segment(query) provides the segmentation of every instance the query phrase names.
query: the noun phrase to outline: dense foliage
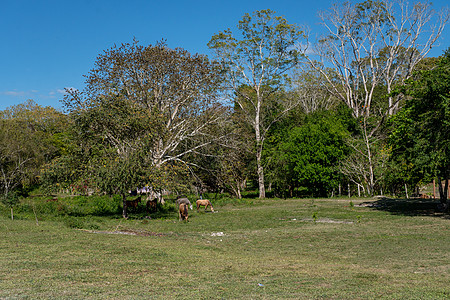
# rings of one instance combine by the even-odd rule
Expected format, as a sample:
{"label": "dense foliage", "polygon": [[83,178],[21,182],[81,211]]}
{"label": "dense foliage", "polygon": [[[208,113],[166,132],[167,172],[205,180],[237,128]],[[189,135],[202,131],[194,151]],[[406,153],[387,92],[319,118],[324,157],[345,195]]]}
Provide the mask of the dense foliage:
{"label": "dense foliage", "polygon": [[[417,180],[438,178],[438,182],[447,181],[450,175],[450,48],[431,70],[425,70],[416,73],[414,78],[408,81],[405,86],[399,87],[399,92],[403,93],[408,99],[404,107],[392,120],[393,128],[390,138],[393,153],[392,160],[401,161],[405,167],[403,171],[414,175],[413,179],[417,185]],[[448,184],[447,182],[441,192],[441,201],[446,203]]]}
{"label": "dense foliage", "polygon": [[351,151],[344,141],[350,133],[336,113],[328,111],[319,111],[305,117],[301,126],[295,126],[287,131],[281,132],[281,136],[273,135],[266,155],[269,161],[274,188],[278,194],[288,193],[289,198],[294,196],[294,191],[301,192],[295,196],[304,194],[316,197],[329,197],[333,191],[338,189],[341,179],[341,174],[339,170],[339,162]]}
{"label": "dense foliage", "polygon": [[65,152],[65,137],[67,116],[50,107],[42,107],[30,100],[23,104],[17,105],[0,112],[0,199],[6,204],[12,208],[18,201],[18,196],[24,194],[35,186],[39,181],[38,177],[40,173],[40,169],[43,164],[50,162]]}
{"label": "dense foliage", "polygon": [[[440,58],[424,58],[441,31],[420,38],[433,39],[419,50],[415,41],[400,43],[405,32],[395,30],[397,20],[391,17],[399,12],[386,1],[366,1],[355,5],[347,3],[341,7],[335,6],[322,16],[340,28],[336,33],[332,31],[316,43],[317,61],[306,55],[305,49],[296,48],[306,35],[299,27],[269,10],[246,14],[236,27],[243,35],[237,38],[229,29],[214,35],[208,45],[216,54],[217,62],[199,54],[192,54],[181,48],[171,49],[163,42],[145,46],[136,41],[112,47],[98,56],[82,90],[69,89],[63,101],[65,113],[37,105],[32,101],[11,107],[0,113],[0,198],[12,210],[22,196],[37,186],[42,194],[118,195],[122,200],[122,215],[127,216],[127,198],[136,188],[148,187],[152,197],[161,198],[163,193],[200,195],[209,192],[217,193],[227,192],[240,199],[246,190],[257,190],[260,198],[265,198],[266,187],[278,197],[306,196],[325,197],[341,192],[341,187],[361,190],[368,195],[417,187],[434,179],[445,183],[450,175],[450,99],[450,49]],[[424,23],[411,24],[422,29],[432,19],[430,5],[414,6],[412,20],[424,16],[431,17]],[[448,185],[440,186],[442,203],[446,202]],[[437,29],[442,31],[445,17],[437,23]]]}

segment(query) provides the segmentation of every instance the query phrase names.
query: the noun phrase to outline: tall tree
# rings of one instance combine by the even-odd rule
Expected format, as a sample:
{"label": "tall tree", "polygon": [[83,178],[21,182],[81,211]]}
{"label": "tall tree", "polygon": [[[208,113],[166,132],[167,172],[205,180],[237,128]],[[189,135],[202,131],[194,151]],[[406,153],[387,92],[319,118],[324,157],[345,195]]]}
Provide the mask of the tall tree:
{"label": "tall tree", "polygon": [[0,189],[5,195],[19,186],[23,187],[37,182],[40,167],[55,157],[62,151],[61,136],[64,132],[67,119],[65,115],[50,107],[44,107],[40,106],[30,99],[27,102],[10,107],[3,111],[0,111],[0,172],[1,176]]}
{"label": "tall tree", "polygon": [[[450,79],[450,47],[434,69],[419,72],[402,87],[398,91],[407,96],[407,101],[404,108],[392,119],[394,129],[390,137],[390,143],[392,147],[392,158],[409,166],[409,170],[417,174],[421,174],[421,178],[438,177],[439,189],[441,202],[448,207],[448,181],[450,177]],[[447,182],[442,186],[443,181]]]}
{"label": "tall tree", "polygon": [[281,109],[269,119],[264,113],[264,106],[268,98],[283,86],[287,77],[287,71],[297,64],[302,55],[295,47],[304,35],[298,26],[292,24],[288,24],[285,18],[278,16],[272,10],[262,10],[249,14],[245,14],[237,27],[241,34],[241,38],[236,37],[230,29],[220,32],[212,37],[208,45],[214,51],[226,70],[227,88],[237,95],[236,100],[238,106],[248,117],[245,121],[251,124],[255,135],[257,171],[260,198],[265,198],[264,172],[262,160],[262,150],[267,133],[272,124],[277,121],[297,104],[289,101],[282,103]]}
{"label": "tall tree", "polygon": [[[376,180],[375,176],[376,162],[372,145],[378,145],[380,140],[379,130],[386,116],[394,114],[399,108],[398,101],[400,97],[395,98],[391,96],[384,98],[377,97],[377,89],[383,86],[387,93],[391,92],[394,85],[402,82],[411,76],[412,70],[429,52],[438,40],[449,18],[449,9],[444,9],[437,13],[432,10],[431,3],[425,2],[418,2],[411,5],[405,1],[397,1],[383,0],[375,1],[370,0],[354,4],[350,2],[336,4],[330,9],[320,14],[321,21],[326,33],[315,45],[314,53],[318,56],[319,60],[309,59],[310,65],[321,73],[328,82],[332,93],[352,109],[354,117],[360,119],[361,129],[361,141],[353,145],[356,151],[362,153],[361,158],[366,161],[361,163],[369,169],[368,182],[369,193],[372,193]],[[332,66],[334,72],[330,74],[324,66]],[[385,105],[375,102],[386,101]]]}
{"label": "tall tree", "polygon": [[[165,166],[173,166],[178,163],[189,164],[185,159],[189,153],[200,153],[206,146],[222,137],[216,136],[212,128],[223,120],[226,108],[219,103],[217,92],[221,80],[217,63],[209,61],[205,55],[192,55],[182,48],[170,49],[163,41],[155,45],[143,46],[136,42],[113,47],[97,57],[94,68],[87,76],[85,91],[70,91],[64,101],[67,108],[76,121],[81,136],[97,141],[103,148],[91,148],[91,154],[95,150],[99,158],[91,161],[94,165],[103,166],[112,179],[124,176],[129,179],[125,185],[121,185],[120,192],[125,200],[126,191],[143,182],[142,176],[147,176],[147,180],[161,188],[156,181],[148,178],[148,170],[154,168],[152,174],[160,173]],[[138,168],[144,174],[140,177],[130,173],[132,168]],[[123,165],[117,165],[116,161],[123,162]]]}
{"label": "tall tree", "polygon": [[[217,90],[221,79],[218,75],[218,65],[208,60],[206,56],[197,54],[193,55],[181,48],[173,49],[168,48],[165,42],[160,42],[155,45],[143,46],[136,41],[130,44],[123,44],[119,47],[115,46],[97,57],[94,68],[87,77],[87,87],[82,94],[73,92],[65,99],[67,107],[71,109],[86,109],[98,102],[111,101],[116,98],[128,102],[143,115],[152,116],[153,120],[152,126],[158,126],[154,133],[153,144],[150,151],[151,159],[154,165],[159,166],[169,161],[182,160],[183,155],[196,150],[216,139],[208,133],[209,124],[215,124],[221,120],[225,108],[218,103]],[[110,131],[105,137],[112,142],[118,138]]]}
{"label": "tall tree", "polygon": [[18,194],[33,185],[37,183],[37,179],[41,166],[60,154],[63,150],[60,136],[64,133],[67,119],[65,115],[50,107],[44,107],[37,105],[33,100],[28,100],[27,102],[10,107],[3,111],[0,111],[0,197],[4,199],[10,205],[16,202]]}
{"label": "tall tree", "polygon": [[276,133],[271,135],[265,150],[270,152],[269,174],[276,190],[284,195],[287,191],[291,198],[294,194],[294,190],[300,188],[307,193],[316,197],[325,197],[333,192],[339,185],[341,175],[338,170],[340,160],[349,153],[349,148],[344,141],[349,134],[348,124],[345,124],[345,116],[341,115],[347,109],[339,109],[338,113],[331,111],[317,111],[303,117],[301,124],[288,126]]}
{"label": "tall tree", "polygon": [[[319,39],[313,51],[320,57],[320,61],[309,60],[310,64],[322,73],[332,87],[333,92],[342,99],[353,111],[354,116],[370,115],[374,91],[379,84],[386,84],[387,92],[391,92],[394,85],[402,82],[410,77],[414,68],[429,52],[437,42],[449,18],[449,9],[443,9],[439,12],[435,12],[429,2],[417,2],[412,5],[405,1],[380,0],[376,1],[369,0],[355,4],[348,2],[336,4],[329,10],[319,14],[320,18],[327,33]],[[386,112],[391,115],[399,108],[390,96]],[[332,65],[334,70],[334,78],[322,68],[325,63]]]}

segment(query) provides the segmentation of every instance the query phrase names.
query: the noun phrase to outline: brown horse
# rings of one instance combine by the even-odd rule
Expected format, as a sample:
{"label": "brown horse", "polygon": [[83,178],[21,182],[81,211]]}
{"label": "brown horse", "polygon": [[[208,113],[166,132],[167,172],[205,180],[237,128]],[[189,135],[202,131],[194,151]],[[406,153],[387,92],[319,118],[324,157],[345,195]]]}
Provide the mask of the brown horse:
{"label": "brown horse", "polygon": [[185,203],[183,203],[179,205],[179,219],[182,220],[188,221],[188,205]]}
{"label": "brown horse", "polygon": [[212,206],[210,201],[206,199],[200,199],[196,201],[197,211],[199,211],[200,206],[205,206],[205,211],[206,211],[208,206],[210,206],[211,210],[211,212],[214,212],[214,210]]}
{"label": "brown horse", "polygon": [[141,201],[141,197],[139,197],[134,200],[127,200],[126,202],[126,206],[129,207],[134,207],[132,208],[137,209],[138,205]]}

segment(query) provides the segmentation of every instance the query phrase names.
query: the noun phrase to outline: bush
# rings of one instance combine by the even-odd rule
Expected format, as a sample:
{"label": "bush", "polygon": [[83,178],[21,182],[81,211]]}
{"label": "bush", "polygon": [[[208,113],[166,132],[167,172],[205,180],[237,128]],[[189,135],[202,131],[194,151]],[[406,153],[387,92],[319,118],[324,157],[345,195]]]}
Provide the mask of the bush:
{"label": "bush", "polygon": [[77,197],[65,198],[60,201],[67,203],[68,209],[67,214],[75,216],[83,216],[90,215],[101,216],[112,215],[120,213],[120,208],[121,198],[118,196],[111,197],[107,196],[75,196]]}
{"label": "bush", "polygon": [[120,209],[119,209],[121,201],[120,197],[97,197],[93,198],[91,203],[92,213],[94,215],[100,216],[109,215],[115,214],[119,212],[120,214]]}
{"label": "bush", "polygon": [[71,228],[82,229],[84,225],[84,220],[81,218],[77,217],[73,217],[67,216],[67,217],[63,219],[63,223],[68,227]]}
{"label": "bush", "polygon": [[102,221],[95,218],[89,217],[91,216],[85,217],[64,216],[61,220],[67,227],[71,228],[80,229],[99,230],[100,228],[100,224]]}
{"label": "bush", "polygon": [[[104,216],[121,214],[121,200],[120,196],[108,197],[110,196],[83,196],[67,197],[55,199],[51,199],[44,197],[35,197],[22,199],[15,207],[14,211],[18,218],[34,218],[35,213],[39,218],[63,216],[83,217],[86,216]],[[0,212],[9,213],[6,205],[0,205]]]}

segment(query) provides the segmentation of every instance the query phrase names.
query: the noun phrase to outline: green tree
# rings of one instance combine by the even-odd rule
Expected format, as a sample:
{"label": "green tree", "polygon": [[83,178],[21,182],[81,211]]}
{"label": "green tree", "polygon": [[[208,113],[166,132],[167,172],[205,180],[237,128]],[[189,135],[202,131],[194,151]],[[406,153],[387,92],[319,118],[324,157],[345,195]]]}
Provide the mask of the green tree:
{"label": "green tree", "polygon": [[[415,67],[429,52],[440,36],[449,18],[448,8],[436,13],[428,2],[422,3],[418,2],[410,6],[407,2],[383,0],[377,1],[370,0],[357,3],[346,2],[333,5],[330,9],[319,14],[326,33],[316,43],[314,51],[318,60],[308,59],[311,66],[323,75],[330,87],[330,91],[352,109],[354,117],[360,120],[361,136],[351,145],[359,154],[347,163],[355,170],[367,170],[367,175],[354,174],[353,178],[366,176],[369,193],[373,194],[376,182],[376,171],[380,166],[376,164],[379,160],[375,157],[383,138],[383,132],[379,132],[387,116],[391,116],[400,108],[399,97],[377,97],[384,88],[389,94],[395,85],[410,77]],[[325,66],[332,68],[335,72],[330,72]]]}
{"label": "green tree", "polygon": [[214,35],[207,45],[215,51],[216,55],[226,70],[227,87],[237,95],[235,99],[239,107],[248,118],[242,120],[251,125],[254,131],[258,181],[260,198],[265,198],[264,170],[262,160],[262,152],[267,133],[273,123],[277,121],[297,104],[290,101],[283,103],[282,109],[269,120],[265,114],[264,106],[268,99],[275,92],[280,89],[287,79],[287,71],[298,63],[302,55],[296,48],[300,40],[304,35],[297,25],[289,24],[283,17],[275,16],[275,12],[267,10],[253,12],[253,15],[245,14],[237,27],[241,34],[241,38],[235,37],[229,29]]}
{"label": "green tree", "polygon": [[[219,102],[217,92],[221,80],[218,65],[201,55],[192,55],[182,48],[170,49],[163,41],[155,45],[143,46],[136,42],[113,47],[97,57],[94,68],[87,77],[86,88],[82,91],[70,91],[64,102],[74,121],[77,142],[88,157],[83,173],[85,178],[96,178],[96,185],[103,191],[122,194],[125,208],[127,191],[149,183],[153,189],[160,190],[168,187],[166,176],[178,172],[168,172],[168,168],[182,169],[189,165],[188,154],[199,153],[208,145],[224,137],[216,135],[215,128],[223,121],[226,110]],[[126,217],[126,207],[123,215]]]}
{"label": "green tree", "polygon": [[[159,166],[169,161],[180,161],[184,155],[197,150],[219,138],[215,136],[208,131],[212,126],[222,121],[226,108],[221,105],[219,101],[217,91],[222,79],[219,75],[219,67],[217,63],[209,60],[206,56],[197,54],[193,55],[181,48],[171,49],[162,41],[155,45],[143,46],[135,41],[131,44],[123,44],[119,47],[114,47],[98,57],[94,68],[87,77],[87,87],[84,93],[88,100],[84,105],[91,105],[93,101],[101,102],[113,97],[118,98],[130,103],[136,111],[141,111],[141,116],[152,118],[153,138],[150,152],[152,164]],[[72,104],[77,102],[79,95],[69,98]],[[113,140],[114,136],[110,133],[106,138]]]}
{"label": "green tree", "polygon": [[[417,72],[413,78],[407,81],[405,87],[400,87],[398,93],[404,94],[407,98],[405,107],[392,118],[393,129],[389,140],[392,147],[392,160],[403,161],[406,165],[405,169],[414,173],[416,178],[425,179],[423,178],[438,177],[440,197],[442,203],[448,206],[447,192],[448,188],[448,180],[450,176],[450,89],[450,47],[440,60],[435,68]],[[444,180],[446,182],[444,186],[440,183]]]}
{"label": "green tree", "polygon": [[0,192],[7,197],[9,193],[19,189],[23,190],[28,188],[37,183],[37,179],[41,166],[60,154],[65,150],[62,141],[66,126],[66,116],[50,107],[41,107],[31,100],[24,103],[13,106],[5,110],[0,112]]}
{"label": "green tree", "polygon": [[271,151],[271,164],[272,168],[271,173],[275,188],[279,190],[283,193],[287,190],[292,198],[295,188],[302,188],[314,196],[319,197],[325,197],[338,187],[341,177],[339,170],[339,162],[349,153],[349,149],[345,142],[349,132],[340,118],[336,113],[329,111],[319,111],[305,116],[302,126],[295,126],[289,130],[280,137],[272,136],[275,140],[271,141],[274,146]]}
{"label": "green tree", "polygon": [[4,194],[0,195],[0,201],[4,204],[10,208],[11,214],[11,219],[13,220],[14,218],[13,207],[19,203],[19,198],[18,193],[17,191],[13,191],[6,194]]}

